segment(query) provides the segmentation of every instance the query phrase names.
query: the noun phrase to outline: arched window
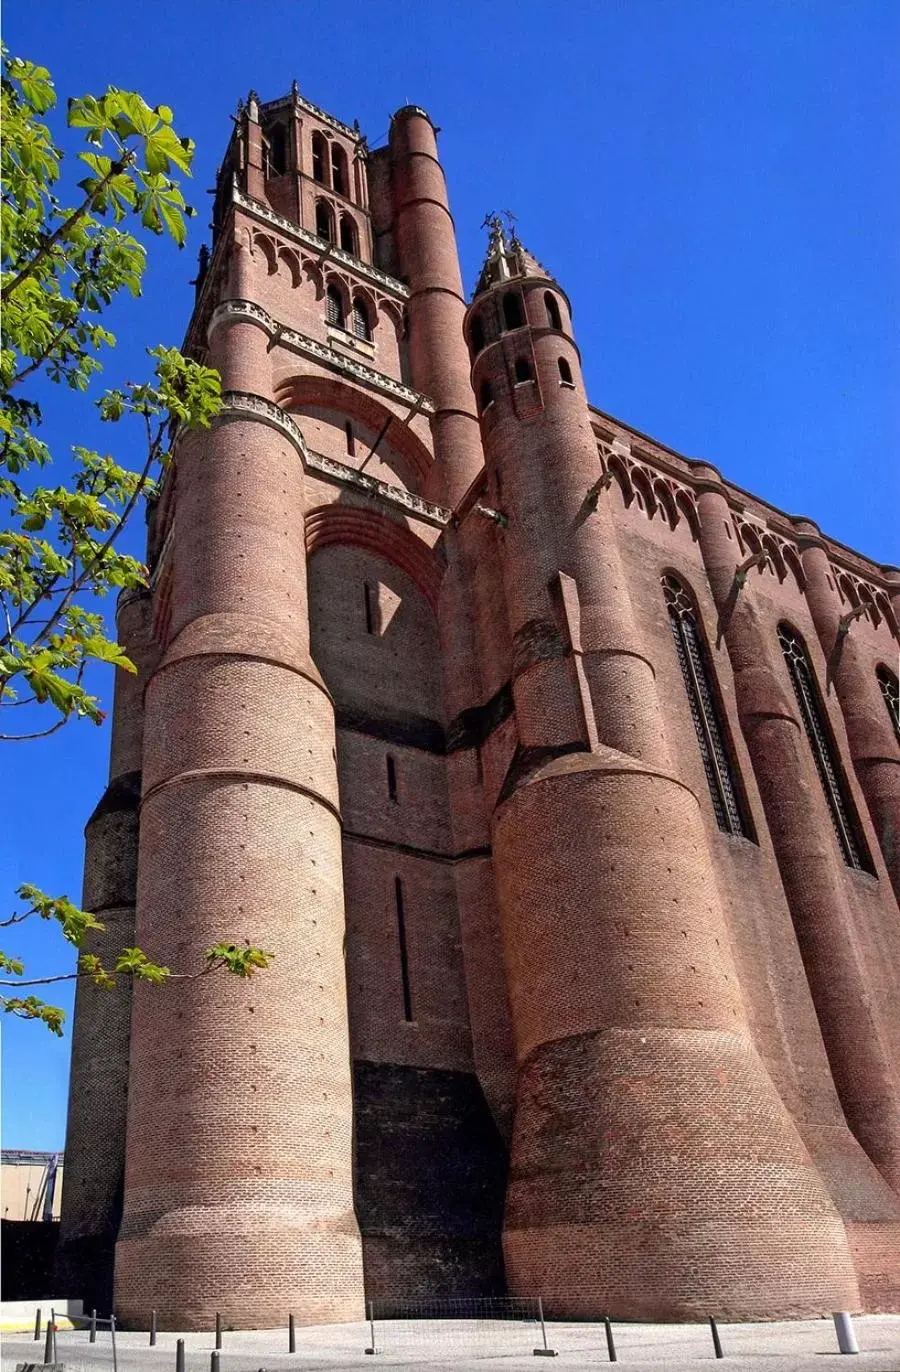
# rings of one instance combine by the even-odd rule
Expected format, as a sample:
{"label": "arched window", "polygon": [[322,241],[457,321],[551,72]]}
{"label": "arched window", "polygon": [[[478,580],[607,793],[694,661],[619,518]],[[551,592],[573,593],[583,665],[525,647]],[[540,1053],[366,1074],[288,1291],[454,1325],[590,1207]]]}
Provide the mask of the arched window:
{"label": "arched window", "polygon": [[574,386],[572,375],[571,368],[568,362],[565,358],[561,357],[558,360],[558,367],[560,379],[560,383],[567,386]]}
{"label": "arched window", "polygon": [[480,412],[483,413],[493,402],[493,389],[490,381],[485,380],[481,384],[479,394],[479,400]]}
{"label": "arched window", "polygon": [[504,294],[502,306],[505,329],[511,330],[520,327],[524,324],[524,314],[522,298],[518,292],[511,291]]}
{"label": "arched window", "polygon": [[356,227],[354,220],[350,215],[345,214],[340,217],[340,247],[345,251],[358,257],[358,247]]}
{"label": "arched window", "polygon": [[327,288],[326,295],[326,316],[328,324],[344,327],[344,312],[343,301],[339,289],[332,285]]}
{"label": "arched window", "polygon": [[332,188],[339,194],[347,196],[347,164],[345,152],[339,144],[333,143],[331,149]]}
{"label": "arched window", "polygon": [[898,679],[884,664],[879,664],[876,669],[876,676],[899,743],[900,741],[900,685],[898,685]]}
{"label": "arched window", "polygon": [[274,124],[268,131],[268,141],[266,161],[266,177],[273,178],[286,174],[287,166],[287,140],[285,127],[281,124]]}
{"label": "arched window", "polygon": [[312,136],[312,170],[314,180],[321,184],[326,184],[327,151],[327,146],[323,135],[315,131]]}
{"label": "arched window", "polygon": [[665,574],[661,580],[671,627],[718,827],[723,832],[752,839],[753,835],[718,705],[706,648],[692,598],[684,585],[671,574]]}
{"label": "arched window", "polygon": [[532,380],[532,371],[531,366],[527,359],[521,357],[516,359],[515,364],[515,381],[518,384]]}
{"label": "arched window", "polygon": [[556,300],[552,293],[546,291],[544,298],[548,321],[550,327],[556,330],[562,330],[562,325],[559,308]]}
{"label": "arched window", "polygon": [[331,208],[325,201],[319,200],[316,204],[316,232],[317,236],[331,243],[334,242],[334,218]]}
{"label": "arched window", "polygon": [[371,328],[368,309],[366,304],[360,297],[356,297],[353,302],[352,313],[352,322],[353,332],[356,337],[371,340]]}
{"label": "arched window", "polygon": [[778,625],[778,639],[786,662],[802,720],[828,806],[833,825],[846,865],[861,870],[872,871],[871,861],[866,851],[830,732],[807,651],[799,634],[787,622]]}
{"label": "arched window", "polygon": [[348,420],[345,423],[345,430],[346,448],[347,454],[351,456],[355,455],[355,435],[352,421]]}
{"label": "arched window", "polygon": [[472,318],[470,328],[471,352],[473,359],[482,351],[485,345],[485,334],[483,321],[479,315]]}

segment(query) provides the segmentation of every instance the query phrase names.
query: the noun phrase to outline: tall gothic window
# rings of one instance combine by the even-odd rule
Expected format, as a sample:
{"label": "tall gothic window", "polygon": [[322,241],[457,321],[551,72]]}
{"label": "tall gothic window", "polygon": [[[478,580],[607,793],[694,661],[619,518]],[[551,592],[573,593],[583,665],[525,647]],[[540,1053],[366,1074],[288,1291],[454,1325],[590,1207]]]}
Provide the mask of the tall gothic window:
{"label": "tall gothic window", "polygon": [[358,255],[357,235],[355,223],[351,216],[344,214],[340,220],[340,245],[343,250],[353,255]]}
{"label": "tall gothic window", "polygon": [[287,136],[285,126],[281,124],[275,124],[268,131],[268,140],[266,152],[266,176],[270,178],[281,177],[287,170]]}
{"label": "tall gothic window", "polygon": [[522,297],[517,291],[510,291],[504,295],[502,304],[504,327],[509,330],[521,327],[525,323]]}
{"label": "tall gothic window", "polygon": [[335,191],[343,196],[347,196],[347,163],[344,151],[337,143],[333,143],[331,151],[332,186]]}
{"label": "tall gothic window", "polygon": [[778,625],[778,638],[786,662],[804,726],[844,860],[849,867],[872,872],[872,865],[859,829],[827,722],[812,668],[804,643],[799,634],[787,622]]}
{"label": "tall gothic window", "polygon": [[544,298],[548,319],[549,326],[556,330],[561,330],[562,326],[559,308],[556,299],[550,292],[546,292]]}
{"label": "tall gothic window", "polygon": [[724,832],[748,838],[753,836],[727,740],[725,728],[718,705],[706,648],[693,600],[685,586],[674,576],[667,574],[661,579],[674,640],[718,827]]}
{"label": "tall gothic window", "polygon": [[318,237],[330,242],[334,242],[334,218],[330,206],[324,200],[318,200],[316,204],[315,211],[316,233]]}
{"label": "tall gothic window", "polygon": [[365,302],[360,297],[356,297],[353,302],[352,313],[353,334],[359,338],[370,340],[372,336],[369,312]]}
{"label": "tall gothic window", "polygon": [[325,140],[322,134],[315,131],[312,136],[312,167],[314,180],[321,184],[326,184],[326,168],[327,148]]}
{"label": "tall gothic window", "polygon": [[885,666],[880,663],[876,669],[876,676],[899,743],[900,741],[900,685],[897,677]]}
{"label": "tall gothic window", "polygon": [[344,327],[344,314],[342,297],[337,287],[329,286],[326,293],[326,316],[328,324]]}

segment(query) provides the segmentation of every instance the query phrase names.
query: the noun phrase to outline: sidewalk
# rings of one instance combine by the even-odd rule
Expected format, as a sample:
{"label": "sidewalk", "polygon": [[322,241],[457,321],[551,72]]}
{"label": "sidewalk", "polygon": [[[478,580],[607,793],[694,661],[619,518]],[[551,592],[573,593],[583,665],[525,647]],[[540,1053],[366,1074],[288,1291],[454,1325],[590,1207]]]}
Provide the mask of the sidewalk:
{"label": "sidewalk", "polygon": [[[319,1369],[357,1369],[361,1372],[381,1372],[388,1368],[421,1366],[439,1372],[475,1367],[481,1372],[538,1372],[548,1364],[531,1355],[531,1348],[540,1342],[539,1327],[499,1322],[409,1321],[376,1326],[377,1356],[366,1356],[364,1349],[371,1343],[368,1324],[297,1327],[297,1352],[289,1355],[287,1330],[224,1332],[220,1372],[315,1372]],[[719,1366],[726,1372],[825,1372],[831,1367],[882,1372],[900,1372],[900,1315],[857,1317],[854,1321],[861,1356],[841,1357],[831,1320],[719,1326],[725,1360],[716,1361],[707,1325],[613,1325],[619,1365],[637,1372],[708,1372]],[[548,1344],[558,1352],[550,1368],[608,1366],[604,1328],[596,1324],[547,1324]],[[175,1372],[176,1333],[159,1333],[156,1348],[149,1348],[147,1333],[117,1333],[117,1357],[119,1372]],[[57,1338],[58,1358],[70,1372],[113,1372],[110,1332],[105,1328],[92,1346],[85,1331],[59,1331]],[[42,1363],[44,1344],[27,1337],[4,1337],[1,1372],[13,1372],[18,1363]],[[185,1334],[185,1372],[209,1372],[213,1332]]]}

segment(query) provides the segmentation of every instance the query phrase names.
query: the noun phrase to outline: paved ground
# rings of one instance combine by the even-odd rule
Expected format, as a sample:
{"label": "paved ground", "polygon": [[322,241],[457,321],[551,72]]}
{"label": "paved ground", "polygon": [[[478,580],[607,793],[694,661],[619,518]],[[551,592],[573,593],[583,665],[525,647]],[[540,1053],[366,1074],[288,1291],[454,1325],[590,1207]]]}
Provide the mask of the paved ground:
{"label": "paved ground", "polygon": [[[382,1372],[389,1367],[426,1367],[432,1372],[458,1372],[470,1366],[485,1372],[537,1372],[548,1365],[530,1354],[537,1341],[534,1326],[493,1322],[485,1325],[448,1321],[406,1322],[376,1326],[377,1356],[364,1355],[370,1340],[368,1325],[356,1324],[308,1327],[297,1329],[297,1353],[288,1354],[287,1331],[225,1332],[220,1364],[221,1372],[317,1372],[326,1369],[357,1369],[361,1372]],[[826,1372],[829,1367],[871,1369],[880,1372],[900,1372],[900,1316],[867,1316],[854,1320],[861,1356],[845,1360],[838,1352],[832,1320],[720,1326],[725,1362],[717,1365],[706,1325],[615,1325],[614,1330],[619,1364],[635,1372],[708,1372],[718,1365],[732,1372]],[[559,1354],[548,1366],[558,1369],[608,1365],[603,1325],[548,1324],[548,1342]],[[174,1372],[176,1334],[160,1333],[156,1348],[150,1349],[146,1334],[117,1334],[117,1355],[119,1372]],[[69,1372],[113,1372],[109,1331],[99,1332],[97,1344],[90,1345],[85,1331],[68,1331],[58,1334],[58,1357]],[[42,1362],[43,1345],[23,1336],[4,1337],[1,1372],[14,1372],[17,1362]],[[185,1336],[187,1372],[209,1372],[213,1335],[191,1333]]]}

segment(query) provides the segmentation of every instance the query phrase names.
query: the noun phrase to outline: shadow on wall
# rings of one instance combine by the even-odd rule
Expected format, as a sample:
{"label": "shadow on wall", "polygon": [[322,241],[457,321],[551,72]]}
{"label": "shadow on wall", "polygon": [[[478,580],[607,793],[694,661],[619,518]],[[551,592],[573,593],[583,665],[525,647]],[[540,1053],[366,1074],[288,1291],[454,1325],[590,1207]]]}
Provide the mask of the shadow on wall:
{"label": "shadow on wall", "polygon": [[0,1228],[0,1243],[2,1247],[2,1282],[0,1298],[4,1301],[43,1299],[60,1294],[53,1291],[53,1267],[60,1226],[58,1222],[4,1220]]}

